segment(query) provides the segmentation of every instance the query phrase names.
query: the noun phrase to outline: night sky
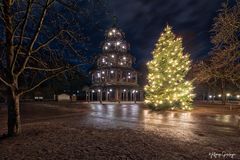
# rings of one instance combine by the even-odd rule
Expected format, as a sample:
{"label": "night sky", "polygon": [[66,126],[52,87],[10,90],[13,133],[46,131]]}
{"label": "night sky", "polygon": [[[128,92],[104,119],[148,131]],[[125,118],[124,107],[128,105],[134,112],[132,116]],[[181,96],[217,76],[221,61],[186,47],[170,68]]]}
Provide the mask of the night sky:
{"label": "night sky", "polygon": [[[175,33],[179,36],[183,37],[184,45],[186,51],[191,54],[192,59],[197,59],[206,56],[209,52],[211,48],[210,37],[210,30],[213,23],[213,18],[217,15],[217,11],[221,8],[221,4],[226,1],[220,0],[150,0],[114,0],[110,2],[110,6],[112,9],[112,14],[118,16],[118,23],[120,27],[126,33],[126,37],[128,41],[131,45],[131,52],[137,59],[137,63],[138,65],[146,63],[147,60],[152,59],[150,54],[153,49],[155,44],[164,28],[167,23],[172,26]],[[235,1],[228,1],[232,4]]]}

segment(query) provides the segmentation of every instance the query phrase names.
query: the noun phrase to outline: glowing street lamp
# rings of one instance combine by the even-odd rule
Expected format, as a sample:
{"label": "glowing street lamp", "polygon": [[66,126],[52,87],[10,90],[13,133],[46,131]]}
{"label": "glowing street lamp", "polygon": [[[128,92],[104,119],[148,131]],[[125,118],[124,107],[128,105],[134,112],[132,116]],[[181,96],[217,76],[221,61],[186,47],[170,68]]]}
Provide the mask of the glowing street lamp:
{"label": "glowing street lamp", "polygon": [[230,93],[226,93],[226,99],[228,102],[228,98],[232,95]]}
{"label": "glowing street lamp", "polygon": [[226,96],[229,97],[232,95],[229,93],[227,93]]}

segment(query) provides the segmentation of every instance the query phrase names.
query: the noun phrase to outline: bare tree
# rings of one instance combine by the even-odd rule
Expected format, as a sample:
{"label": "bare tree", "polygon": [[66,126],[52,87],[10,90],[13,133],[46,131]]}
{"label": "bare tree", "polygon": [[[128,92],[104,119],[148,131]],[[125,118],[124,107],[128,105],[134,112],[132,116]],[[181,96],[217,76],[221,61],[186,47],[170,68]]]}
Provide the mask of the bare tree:
{"label": "bare tree", "polygon": [[[0,19],[0,29],[3,29],[3,33],[0,40],[3,48],[1,53],[0,74],[0,82],[7,87],[8,120],[8,135],[11,136],[21,134],[21,128],[19,108],[20,106],[19,102],[20,96],[33,90],[48,80],[75,67],[85,63],[84,56],[79,51],[79,45],[85,40],[83,35],[81,33],[80,22],[80,14],[79,5],[77,0],[2,0]],[[75,59],[79,57],[79,64],[71,64],[71,59]]]}
{"label": "bare tree", "polygon": [[216,85],[218,85],[221,91],[222,95],[222,101],[224,105],[226,102],[226,84],[232,83],[239,87],[240,83],[240,1],[235,1],[238,3],[234,6],[229,8],[228,4],[224,4],[218,15],[214,20],[213,30],[211,30],[212,34],[211,41],[214,45],[210,56],[206,59],[198,63],[195,67],[197,69],[196,76],[198,81],[203,83],[207,83],[212,82]]}

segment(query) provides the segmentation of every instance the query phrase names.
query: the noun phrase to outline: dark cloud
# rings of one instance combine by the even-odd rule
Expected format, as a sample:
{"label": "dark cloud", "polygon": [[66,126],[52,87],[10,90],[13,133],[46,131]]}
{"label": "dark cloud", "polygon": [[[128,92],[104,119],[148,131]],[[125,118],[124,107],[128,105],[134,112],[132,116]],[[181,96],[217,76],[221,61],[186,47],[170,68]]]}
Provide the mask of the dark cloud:
{"label": "dark cloud", "polygon": [[151,58],[150,53],[154,49],[154,45],[163,29],[167,23],[174,27],[174,32],[179,36],[182,36],[184,40],[184,44],[186,51],[190,53],[194,59],[206,55],[210,50],[211,46],[210,39],[210,35],[209,31],[213,22],[213,18],[216,16],[218,9],[220,9],[222,1],[220,0],[150,0],[117,0],[110,2],[113,9],[113,13],[118,17],[118,21],[120,26],[125,32],[126,36],[132,47],[132,53],[136,56],[139,63]]}

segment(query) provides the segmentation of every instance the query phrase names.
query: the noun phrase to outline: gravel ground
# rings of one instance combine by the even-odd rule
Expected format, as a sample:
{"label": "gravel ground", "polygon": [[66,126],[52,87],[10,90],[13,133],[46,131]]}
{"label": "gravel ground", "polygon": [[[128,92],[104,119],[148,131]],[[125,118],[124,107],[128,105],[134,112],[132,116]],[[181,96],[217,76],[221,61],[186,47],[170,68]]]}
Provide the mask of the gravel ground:
{"label": "gravel ground", "polygon": [[[185,128],[140,126],[134,129],[122,127],[111,128],[91,127],[85,123],[79,123],[82,119],[81,114],[85,112],[85,109],[80,110],[76,109],[73,110],[64,108],[45,107],[45,109],[31,106],[22,109],[23,113],[23,134],[17,137],[0,140],[0,160],[75,160],[80,159],[113,160],[118,159],[125,160],[129,159],[144,160],[191,160],[220,159],[240,159],[240,140],[238,132],[221,133],[215,134],[211,132],[197,132],[194,130],[184,131]],[[0,111],[0,121],[4,122],[4,111]],[[210,157],[209,153],[224,153],[216,157]],[[226,153],[237,154],[232,158],[228,154],[225,158],[222,156]],[[0,127],[0,131],[3,132],[5,127]],[[50,117],[54,115],[54,119]]]}

